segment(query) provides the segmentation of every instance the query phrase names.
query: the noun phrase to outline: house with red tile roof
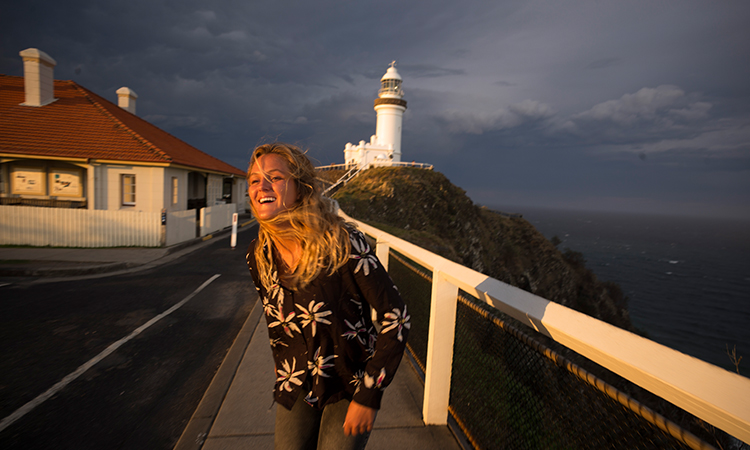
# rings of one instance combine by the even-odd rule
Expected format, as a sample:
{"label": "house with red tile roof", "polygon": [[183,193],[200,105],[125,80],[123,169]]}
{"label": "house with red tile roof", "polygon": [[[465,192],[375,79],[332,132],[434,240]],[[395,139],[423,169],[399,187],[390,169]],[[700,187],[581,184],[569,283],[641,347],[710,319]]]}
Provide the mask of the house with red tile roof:
{"label": "house with red tile roof", "polygon": [[72,81],[54,80],[53,71],[56,61],[39,49],[26,49],[20,53],[24,63],[24,77],[0,75],[0,205],[25,205],[42,207],[151,212],[180,211],[234,202],[244,211],[245,172],[201,151],[135,115],[137,95],[128,88],[118,89],[118,106]]}

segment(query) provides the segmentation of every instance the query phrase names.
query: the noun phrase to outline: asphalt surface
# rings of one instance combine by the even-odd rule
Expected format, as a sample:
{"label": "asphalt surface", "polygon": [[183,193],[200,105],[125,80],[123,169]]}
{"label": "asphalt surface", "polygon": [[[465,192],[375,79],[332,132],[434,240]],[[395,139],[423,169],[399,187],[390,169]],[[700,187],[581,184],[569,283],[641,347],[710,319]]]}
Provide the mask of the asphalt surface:
{"label": "asphalt surface", "polygon": [[[0,253],[4,268],[17,271],[2,278],[0,296],[0,448],[105,448],[109,449],[172,448],[183,431],[257,300],[244,260],[244,251],[254,234],[248,226],[238,234],[238,249],[231,249],[226,231],[206,240],[199,239],[177,249],[67,249],[1,248]],[[28,276],[18,276],[18,269],[30,271]]]}

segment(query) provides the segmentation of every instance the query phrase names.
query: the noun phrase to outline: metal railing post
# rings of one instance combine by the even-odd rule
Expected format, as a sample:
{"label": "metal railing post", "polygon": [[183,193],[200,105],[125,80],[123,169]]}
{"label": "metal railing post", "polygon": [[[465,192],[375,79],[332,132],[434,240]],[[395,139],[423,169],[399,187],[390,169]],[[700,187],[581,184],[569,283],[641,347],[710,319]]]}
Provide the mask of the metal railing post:
{"label": "metal railing post", "polygon": [[458,287],[447,281],[439,270],[433,270],[433,276],[426,362],[423,413],[424,422],[428,425],[443,425],[447,424],[451,379],[453,349],[455,330]]}

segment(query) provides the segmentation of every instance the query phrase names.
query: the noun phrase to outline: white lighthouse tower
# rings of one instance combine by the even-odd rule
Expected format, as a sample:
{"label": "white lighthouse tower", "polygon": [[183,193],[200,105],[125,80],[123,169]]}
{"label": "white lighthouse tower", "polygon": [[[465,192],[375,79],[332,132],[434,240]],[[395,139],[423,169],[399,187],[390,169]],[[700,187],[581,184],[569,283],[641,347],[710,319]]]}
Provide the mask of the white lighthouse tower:
{"label": "white lighthouse tower", "polygon": [[385,74],[381,79],[381,87],[378,94],[378,98],[374,101],[374,108],[377,114],[376,134],[371,137],[370,142],[360,141],[358,146],[347,142],[345,148],[345,164],[350,165],[355,165],[361,168],[370,165],[390,165],[394,162],[401,162],[401,142],[403,115],[406,109],[407,102],[403,100],[402,79],[395,67],[395,61],[390,64]]}
{"label": "white lighthouse tower", "polygon": [[377,114],[376,137],[379,144],[388,146],[392,151],[391,155],[394,162],[401,162],[401,142],[403,115],[406,109],[407,102],[403,100],[402,79],[395,67],[395,60],[387,70],[386,74],[381,79],[381,86],[378,97],[374,102],[374,108]]}

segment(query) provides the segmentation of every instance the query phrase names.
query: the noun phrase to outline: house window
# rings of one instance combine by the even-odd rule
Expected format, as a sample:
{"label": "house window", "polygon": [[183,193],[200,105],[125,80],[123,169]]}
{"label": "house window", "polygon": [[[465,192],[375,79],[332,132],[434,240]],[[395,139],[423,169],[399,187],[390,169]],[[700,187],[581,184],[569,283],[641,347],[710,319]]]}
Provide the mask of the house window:
{"label": "house window", "polygon": [[178,203],[178,178],[176,177],[172,177],[172,204],[175,205]]}
{"label": "house window", "polygon": [[135,175],[128,175],[122,174],[122,205],[133,206],[135,205],[136,186]]}

